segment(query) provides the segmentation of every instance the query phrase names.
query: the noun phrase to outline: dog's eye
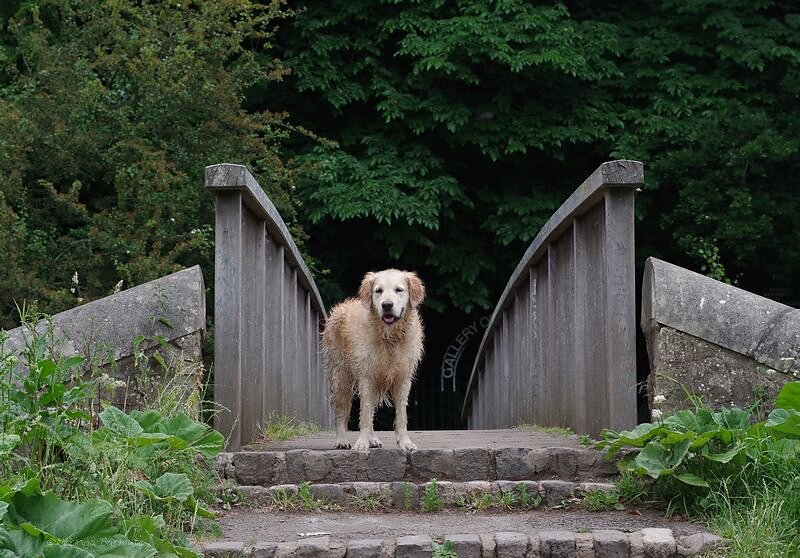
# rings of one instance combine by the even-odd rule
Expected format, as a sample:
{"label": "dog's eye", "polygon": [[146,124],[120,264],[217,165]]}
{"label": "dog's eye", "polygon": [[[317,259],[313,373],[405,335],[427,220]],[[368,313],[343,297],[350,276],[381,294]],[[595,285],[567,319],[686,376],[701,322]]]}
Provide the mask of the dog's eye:
{"label": "dog's eye", "polygon": [[401,287],[397,287],[399,288],[396,288],[396,292],[399,293],[401,293],[405,290]]}
{"label": "dog's eye", "polygon": [[376,290],[375,288],[375,293],[377,294],[381,294],[383,293],[383,289],[381,288],[377,288]]}

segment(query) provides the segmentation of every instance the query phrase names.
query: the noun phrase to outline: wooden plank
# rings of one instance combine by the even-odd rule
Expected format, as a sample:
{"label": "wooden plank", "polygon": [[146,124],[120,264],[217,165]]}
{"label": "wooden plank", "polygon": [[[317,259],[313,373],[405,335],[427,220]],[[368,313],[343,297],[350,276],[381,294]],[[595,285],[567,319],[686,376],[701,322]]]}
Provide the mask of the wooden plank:
{"label": "wooden plank", "polygon": [[267,353],[265,393],[264,404],[266,421],[273,415],[279,416],[285,412],[285,405],[283,397],[284,342],[285,321],[284,306],[285,291],[284,270],[285,264],[283,247],[278,245],[268,236],[267,243],[267,293],[265,302],[266,310],[265,328]]}
{"label": "wooden plank", "polygon": [[529,286],[528,330],[530,331],[527,355],[529,365],[526,413],[526,421],[530,423],[536,423],[536,414],[540,393],[539,383],[541,367],[540,356],[540,338],[538,320],[537,289],[537,268],[534,264],[529,271]]}
{"label": "wooden plank", "polygon": [[238,451],[241,443],[240,417],[241,403],[241,338],[242,318],[241,314],[242,296],[242,219],[243,207],[241,194],[237,192],[221,192],[216,195],[215,254],[215,353],[214,386],[215,400],[221,408],[215,417],[215,428],[227,437],[227,450]]}
{"label": "wooden plank", "polygon": [[551,350],[550,345],[550,334],[551,330],[549,317],[550,313],[549,292],[550,288],[549,281],[549,272],[550,266],[549,257],[545,257],[542,261],[537,264],[537,306],[538,314],[537,321],[539,325],[538,330],[539,335],[538,344],[539,365],[538,388],[540,396],[538,409],[536,415],[536,424],[546,425],[550,424],[551,397],[550,390],[550,373],[551,367],[549,355]]}
{"label": "wooden plank", "polygon": [[243,212],[242,233],[243,244],[242,281],[242,315],[243,319],[241,337],[242,344],[241,371],[241,416],[240,421],[241,441],[244,445],[255,439],[259,433],[259,428],[263,423],[263,387],[262,378],[264,371],[263,325],[264,291],[264,223],[245,208]]}
{"label": "wooden plank", "polygon": [[582,217],[582,225],[584,236],[584,251],[585,287],[586,292],[582,307],[585,321],[584,342],[578,348],[582,355],[585,370],[586,394],[592,394],[592,405],[587,410],[585,433],[595,436],[608,424],[609,412],[609,397],[607,375],[607,354],[609,347],[606,342],[607,307],[605,303],[606,294],[605,233],[605,203],[602,202]]}
{"label": "wooden plank", "polygon": [[516,300],[514,326],[515,341],[514,345],[515,359],[515,382],[514,386],[515,396],[515,422],[519,424],[531,422],[528,414],[529,400],[531,389],[531,383],[529,349],[531,332],[529,326],[530,293],[529,276],[518,289]]}
{"label": "wooden plank", "polygon": [[499,401],[495,412],[497,413],[500,427],[510,427],[511,415],[511,364],[509,310],[503,312],[496,355],[499,359],[500,365],[500,372]]}
{"label": "wooden plank", "polygon": [[284,310],[286,318],[284,336],[284,367],[282,373],[284,381],[284,398],[286,415],[299,418],[303,404],[301,400],[302,389],[297,372],[298,336],[298,291],[300,287],[297,283],[297,271],[287,265],[284,272],[286,295],[284,302]]}
{"label": "wooden plank", "polygon": [[552,416],[554,426],[565,427],[574,427],[574,414],[576,406],[585,403],[573,397],[575,340],[574,306],[575,302],[574,283],[574,259],[572,227],[568,227],[555,244],[555,277],[551,277],[551,284],[555,285],[555,292],[551,292],[551,300],[554,304],[556,315],[551,317],[555,327],[554,331],[556,346],[556,365],[551,375],[551,379],[554,383],[554,393],[555,411]]}
{"label": "wooden plank", "polygon": [[574,261],[572,276],[574,293],[573,316],[574,323],[573,380],[573,398],[576,403],[573,407],[572,428],[577,433],[588,433],[587,415],[588,409],[596,394],[587,391],[587,362],[594,357],[586,353],[586,347],[590,345],[588,332],[586,311],[588,304],[588,287],[592,277],[588,275],[587,254],[587,233],[584,215],[575,218],[572,230]]}
{"label": "wooden plank", "polygon": [[607,354],[608,377],[610,397],[610,410],[609,427],[618,430],[633,428],[637,421],[636,402],[635,290],[634,233],[634,192],[611,190],[606,194],[605,203],[607,294],[606,299],[608,321]]}

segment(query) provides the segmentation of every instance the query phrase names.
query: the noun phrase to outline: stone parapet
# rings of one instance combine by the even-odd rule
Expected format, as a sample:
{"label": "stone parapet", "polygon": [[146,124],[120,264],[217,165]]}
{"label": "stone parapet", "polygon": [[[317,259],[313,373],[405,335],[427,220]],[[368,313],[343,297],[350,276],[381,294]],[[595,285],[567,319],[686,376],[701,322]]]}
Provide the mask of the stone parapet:
{"label": "stone parapet", "polygon": [[[184,387],[187,395],[202,383],[202,362],[201,343],[205,330],[206,314],[204,281],[198,265],[54,315],[34,325],[19,327],[11,331],[1,350],[21,354],[35,334],[52,336],[56,352],[65,358],[78,355],[85,357],[84,368],[86,372],[102,370],[115,379],[125,382],[125,386],[117,388],[110,398],[116,406],[129,409],[138,407],[158,391],[165,381],[173,381]],[[164,377],[165,370],[180,376]]]}
{"label": "stone parapet", "polygon": [[793,308],[654,258],[649,258],[645,265],[642,293],[641,325],[646,336],[650,366],[648,393],[651,402],[656,394],[667,397],[662,409],[669,412],[682,408],[693,408],[688,395],[698,396],[712,408],[736,406],[744,408],[760,400],[766,403],[772,402],[783,384],[798,377],[800,370],[800,311]]}

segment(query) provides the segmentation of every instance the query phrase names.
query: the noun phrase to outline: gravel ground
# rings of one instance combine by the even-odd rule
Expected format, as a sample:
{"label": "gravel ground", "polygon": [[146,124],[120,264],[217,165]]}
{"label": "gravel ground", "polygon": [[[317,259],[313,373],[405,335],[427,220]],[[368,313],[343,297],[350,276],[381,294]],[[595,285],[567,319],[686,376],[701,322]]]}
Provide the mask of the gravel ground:
{"label": "gravel ground", "polygon": [[603,529],[631,531],[649,527],[671,528],[675,536],[695,533],[707,530],[702,524],[666,518],[654,510],[598,512],[588,512],[584,510],[549,510],[511,513],[491,512],[468,513],[446,510],[431,514],[399,512],[375,513],[345,512],[315,512],[309,513],[285,512],[237,508],[223,513],[220,519],[223,535],[220,540],[249,542],[258,541],[281,542],[295,541],[306,537],[328,535],[335,539],[395,538],[400,536],[426,534],[433,537],[451,534],[475,534],[508,531],[527,533],[544,530],[558,530],[581,531]]}

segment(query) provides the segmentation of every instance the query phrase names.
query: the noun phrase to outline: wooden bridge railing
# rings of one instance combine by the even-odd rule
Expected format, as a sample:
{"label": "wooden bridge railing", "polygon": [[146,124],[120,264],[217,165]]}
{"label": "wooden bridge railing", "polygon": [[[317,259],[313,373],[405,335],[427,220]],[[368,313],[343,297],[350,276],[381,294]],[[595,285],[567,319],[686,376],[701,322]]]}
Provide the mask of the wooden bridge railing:
{"label": "wooden bridge railing", "polygon": [[227,447],[232,452],[257,437],[260,429],[273,413],[316,422],[324,428],[332,424],[326,383],[319,351],[320,324],[325,319],[326,311],[312,277],[277,210],[247,168],[240,165],[221,164],[205,167],[205,186],[214,193],[216,210],[214,323],[215,329],[214,399],[222,407],[216,418],[215,427],[229,438]]}
{"label": "wooden bridge railing", "polygon": [[500,428],[526,423],[573,428],[575,432],[597,435],[602,428],[630,428],[636,424],[635,274],[634,269],[634,192],[643,182],[643,165],[639,162],[622,160],[603,163],[561,206],[538,233],[512,275],[488,324],[468,384],[461,417],[471,429]]}

